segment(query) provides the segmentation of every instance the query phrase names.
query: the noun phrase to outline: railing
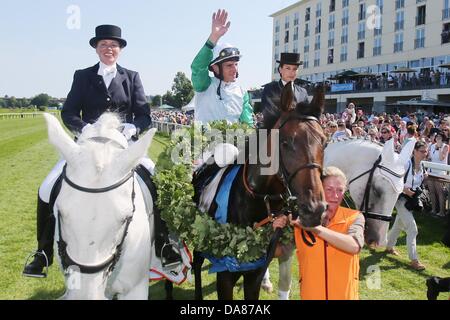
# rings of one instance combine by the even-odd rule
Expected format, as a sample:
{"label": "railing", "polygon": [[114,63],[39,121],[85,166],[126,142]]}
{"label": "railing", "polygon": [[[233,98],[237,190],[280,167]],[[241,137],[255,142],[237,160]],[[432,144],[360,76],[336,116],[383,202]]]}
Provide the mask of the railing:
{"label": "railing", "polygon": [[164,122],[158,121],[152,121],[152,125],[151,126],[152,128],[156,128],[158,131],[159,132],[168,133],[166,134],[171,134],[173,131],[178,130],[185,128],[190,128],[190,126],[173,123]]}
{"label": "railing", "polygon": [[[34,118],[35,118],[42,115],[44,113],[0,113],[0,120],[15,119]],[[59,114],[59,112],[47,112],[58,116]]]}

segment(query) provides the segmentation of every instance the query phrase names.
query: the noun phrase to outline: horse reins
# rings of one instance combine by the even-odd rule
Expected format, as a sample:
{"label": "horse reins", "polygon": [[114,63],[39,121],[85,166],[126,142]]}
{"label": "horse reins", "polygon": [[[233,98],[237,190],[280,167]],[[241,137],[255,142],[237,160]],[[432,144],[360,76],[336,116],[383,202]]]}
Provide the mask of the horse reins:
{"label": "horse reins", "polygon": [[67,163],[63,168],[61,176],[67,183],[69,186],[79,191],[89,193],[104,193],[118,188],[131,178],[133,178],[131,197],[133,208],[131,216],[127,217],[124,222],[124,231],[120,243],[116,246],[113,254],[105,261],[97,265],[87,265],[81,264],[73,260],[69,255],[67,251],[67,244],[63,238],[61,226],[61,215],[58,209],[58,221],[59,241],[57,241],[58,247],[58,252],[60,256],[63,269],[65,270],[70,266],[74,266],[78,267],[81,273],[91,274],[99,272],[107,268],[106,273],[107,274],[113,271],[115,266],[119,260],[122,252],[122,248],[128,231],[129,226],[133,218],[135,211],[135,171],[133,168],[126,176],[116,183],[107,187],[101,188],[87,188],[76,184],[67,177],[66,171]]}
{"label": "horse reins", "polygon": [[[282,173],[278,175],[284,186],[286,191],[284,193],[274,194],[259,193],[253,190],[249,184],[247,178],[247,174],[248,160],[244,163],[243,174],[243,183],[246,190],[252,197],[263,199],[267,209],[267,217],[261,221],[255,224],[254,229],[258,228],[274,220],[274,215],[271,210],[270,201],[284,201],[288,203],[290,208],[290,202],[297,200],[297,197],[292,194],[290,187],[292,180],[299,172],[305,169],[311,169],[309,170],[319,169],[322,176],[322,166],[314,162],[308,163],[297,168],[291,173],[289,174],[283,165],[283,161],[281,161],[281,166],[280,166]],[[294,117],[289,117],[283,120],[278,128],[273,128],[279,130],[285,126],[289,122],[293,120],[304,121],[315,121],[319,123],[319,120],[313,116],[308,116],[298,115]],[[310,231],[306,231],[312,241],[308,241],[304,233],[305,232],[302,228],[302,237],[304,242],[309,246],[313,246],[316,241],[314,234]],[[281,159],[281,152],[280,154],[280,161]],[[284,177],[287,176],[287,179]]]}
{"label": "horse reins", "polygon": [[373,178],[375,170],[378,168],[387,172],[398,178],[404,177],[404,174],[399,174],[384,166],[380,164],[382,160],[381,154],[374,163],[372,167],[368,170],[362,173],[356,177],[349,181],[348,185],[369,173],[369,176],[366,185],[362,202],[359,209],[363,214],[365,218],[373,219],[388,222],[392,221],[392,216],[387,216],[377,213],[369,212],[370,193],[372,186]]}

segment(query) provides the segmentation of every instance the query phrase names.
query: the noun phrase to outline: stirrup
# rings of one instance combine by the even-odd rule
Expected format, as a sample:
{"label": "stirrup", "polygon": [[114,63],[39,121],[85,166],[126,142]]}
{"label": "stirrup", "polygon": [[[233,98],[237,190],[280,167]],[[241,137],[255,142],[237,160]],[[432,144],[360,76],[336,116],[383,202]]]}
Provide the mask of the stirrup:
{"label": "stirrup", "polygon": [[[168,241],[170,242],[167,242],[162,246],[161,251],[160,258],[161,256],[161,264],[163,269],[170,269],[178,264],[183,262],[181,255],[181,252],[176,249],[174,245],[177,245],[177,243],[171,240]],[[164,254],[163,256],[164,249],[166,246],[179,255],[179,259],[175,261],[169,262],[165,261]]]}
{"label": "stirrup", "polygon": [[29,260],[34,257],[38,255],[42,255],[44,256],[46,265],[45,266],[45,272],[42,272],[38,274],[25,274],[23,271],[22,274],[23,276],[28,277],[43,278],[47,278],[49,265],[48,258],[44,250],[40,251],[36,251],[31,253],[27,258],[24,265],[24,270],[28,264]]}

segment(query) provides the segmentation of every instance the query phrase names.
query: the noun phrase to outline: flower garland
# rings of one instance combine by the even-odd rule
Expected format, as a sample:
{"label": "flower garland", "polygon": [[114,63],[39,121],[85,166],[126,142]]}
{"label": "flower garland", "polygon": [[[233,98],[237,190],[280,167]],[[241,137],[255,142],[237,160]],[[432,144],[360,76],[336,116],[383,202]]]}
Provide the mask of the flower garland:
{"label": "flower garland", "polygon": [[[273,233],[272,224],[267,224],[255,230],[250,227],[244,227],[228,223],[221,224],[198,209],[193,201],[194,190],[191,183],[192,177],[192,170],[191,165],[181,164],[173,165],[167,169],[169,161],[165,161],[166,169],[159,171],[154,178],[158,193],[157,205],[161,210],[161,217],[165,220],[170,231],[178,235],[182,239],[199,251],[207,253],[219,258],[227,256],[235,257],[241,262],[249,262],[254,261],[266,254],[267,247]],[[291,226],[283,229],[282,243],[289,243],[293,241],[293,232]],[[211,123],[211,128],[218,129],[223,133],[227,129],[236,129],[236,125],[230,126],[223,122]],[[166,150],[166,156],[171,154],[173,143]],[[191,127],[190,134],[195,134]],[[243,130],[249,130],[246,126]]]}

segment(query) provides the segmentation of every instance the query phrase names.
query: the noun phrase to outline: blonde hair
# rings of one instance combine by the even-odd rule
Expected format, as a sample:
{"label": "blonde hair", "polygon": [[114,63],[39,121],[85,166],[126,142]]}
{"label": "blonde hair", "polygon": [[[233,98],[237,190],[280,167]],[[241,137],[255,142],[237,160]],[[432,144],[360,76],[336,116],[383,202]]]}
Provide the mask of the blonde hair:
{"label": "blonde hair", "polygon": [[325,167],[323,170],[322,177],[322,181],[330,177],[336,177],[342,179],[342,182],[343,180],[345,186],[347,187],[347,179],[344,173],[338,168],[333,166],[328,166],[330,167]]}

